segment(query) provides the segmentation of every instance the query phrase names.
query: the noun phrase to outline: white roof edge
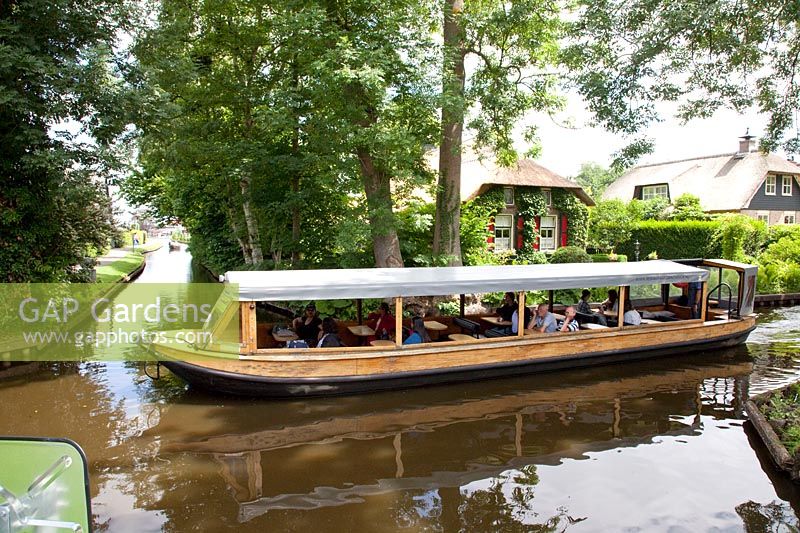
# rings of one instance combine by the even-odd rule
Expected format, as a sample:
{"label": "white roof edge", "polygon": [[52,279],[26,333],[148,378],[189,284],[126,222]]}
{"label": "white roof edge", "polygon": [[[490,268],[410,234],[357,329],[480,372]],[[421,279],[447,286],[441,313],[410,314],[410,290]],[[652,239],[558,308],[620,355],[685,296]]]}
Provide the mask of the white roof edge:
{"label": "white roof edge", "polygon": [[509,291],[546,290],[696,281],[705,281],[709,275],[706,270],[665,260],[623,263],[590,263],[457,267],[345,269],[325,270],[247,271],[232,271],[225,274],[225,282],[238,284],[239,300],[246,301],[324,300],[446,295]]}

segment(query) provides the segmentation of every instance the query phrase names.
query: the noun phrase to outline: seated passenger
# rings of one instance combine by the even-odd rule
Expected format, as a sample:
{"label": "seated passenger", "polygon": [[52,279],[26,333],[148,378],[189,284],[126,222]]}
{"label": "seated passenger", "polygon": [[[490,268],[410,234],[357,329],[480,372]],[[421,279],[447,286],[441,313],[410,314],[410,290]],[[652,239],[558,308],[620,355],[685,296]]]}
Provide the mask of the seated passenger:
{"label": "seated passenger", "polygon": [[412,319],[412,331],[408,338],[402,343],[406,345],[431,342],[431,339],[425,327],[423,318],[418,316],[417,316]]}
{"label": "seated passenger", "polygon": [[576,319],[576,311],[574,307],[568,306],[565,310],[565,320],[558,320],[558,331],[563,332],[574,332],[579,330],[579,324]]}
{"label": "seated passenger", "polygon": [[606,317],[602,314],[594,313],[589,304],[589,299],[592,293],[587,289],[583,289],[580,300],[577,304],[576,312],[585,315],[584,319],[587,321],[590,319],[601,325],[607,325]]}
{"label": "seated passenger", "polygon": [[316,346],[317,348],[334,347],[340,347],[345,346],[337,334],[337,325],[335,319],[331,317],[327,317],[322,320],[320,327],[319,340]]}
{"label": "seated passenger", "polygon": [[[499,337],[504,336],[517,335],[518,331],[518,308],[513,311],[513,312],[510,318],[511,326],[499,326],[486,331],[486,337]],[[530,327],[532,320],[532,312],[526,305],[524,308],[524,320],[523,329],[527,329]]]}
{"label": "seated passenger", "polygon": [[304,310],[304,316],[295,318],[292,323],[292,328],[301,340],[305,341],[309,347],[316,346],[318,339],[319,329],[322,322],[317,313],[315,303],[309,303]]}
{"label": "seated passenger", "polygon": [[542,303],[537,307],[536,318],[532,328],[541,333],[551,333],[559,330],[555,316],[548,310],[548,304]]}
{"label": "seated passenger", "polygon": [[370,313],[367,318],[367,325],[374,330],[376,334],[367,338],[367,344],[377,339],[386,340],[394,338],[396,326],[395,319],[391,314],[389,304],[382,301],[376,313]]}
{"label": "seated passenger", "polygon": [[617,291],[614,289],[610,289],[608,292],[608,297],[605,301],[601,303],[601,309],[604,311],[618,312],[618,301],[619,299]]}
{"label": "seated passenger", "polygon": [[515,296],[513,292],[505,292],[503,299],[503,306],[496,308],[496,314],[500,316],[502,320],[507,321],[512,321],[512,316],[518,309],[518,305],[515,299]]}
{"label": "seated passenger", "polygon": [[638,311],[634,309],[630,299],[626,299],[624,305],[624,310],[623,321],[625,325],[641,325],[641,316]]}

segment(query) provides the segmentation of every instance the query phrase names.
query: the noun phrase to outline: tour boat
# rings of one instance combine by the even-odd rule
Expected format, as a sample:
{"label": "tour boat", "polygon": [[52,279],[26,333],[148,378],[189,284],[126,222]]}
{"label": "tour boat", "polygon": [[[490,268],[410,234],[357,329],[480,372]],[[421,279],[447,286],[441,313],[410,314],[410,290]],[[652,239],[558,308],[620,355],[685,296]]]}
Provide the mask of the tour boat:
{"label": "tour boat", "polygon": [[[223,279],[237,289],[238,299],[218,302],[219,311],[206,327],[213,333],[222,329],[239,313],[239,341],[188,345],[173,342],[176,332],[168,332],[150,345],[161,364],[196,388],[215,393],[278,398],[345,394],[477,380],[518,374],[625,361],[733,346],[744,342],[755,326],[754,303],[757,267],[727,260],[699,260],[494,266],[292,271],[231,271]],[[555,290],[614,287],[621,303],[629,299],[644,317],[641,325],[630,326],[623,323],[624,306],[619,304],[614,328],[586,322],[575,332],[539,333],[519,326],[515,335],[485,338],[483,334],[498,323],[493,316],[465,315],[465,294],[516,291],[521,312],[528,294],[545,295],[551,311],[559,311],[554,301]],[[284,338],[271,322],[258,322],[256,304],[305,301],[355,299],[359,312],[357,321],[338,321],[338,332],[347,347],[327,348],[284,348]],[[403,346],[400,333],[393,342],[382,340],[366,342],[366,336],[374,332],[362,323],[361,299],[394,299],[395,331],[400,332],[410,324],[404,316],[404,301],[413,298],[460,294],[460,316],[426,317],[434,342]],[[676,302],[674,284],[698,287],[696,307]]]}

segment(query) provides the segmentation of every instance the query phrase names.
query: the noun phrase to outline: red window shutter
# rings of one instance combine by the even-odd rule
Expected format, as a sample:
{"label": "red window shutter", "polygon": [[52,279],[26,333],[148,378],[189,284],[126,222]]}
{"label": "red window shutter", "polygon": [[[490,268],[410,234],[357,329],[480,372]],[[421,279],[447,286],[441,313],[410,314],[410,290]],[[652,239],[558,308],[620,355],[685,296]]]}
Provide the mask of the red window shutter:
{"label": "red window shutter", "polygon": [[561,219],[561,246],[563,247],[567,246],[568,238],[568,225],[567,216],[562,214]]}
{"label": "red window shutter", "polygon": [[517,244],[516,249],[521,250],[523,246],[523,238],[524,220],[522,216],[518,216],[517,221]]}
{"label": "red window shutter", "polygon": [[[539,238],[537,234],[533,239],[533,248],[538,251],[540,248]],[[541,219],[540,221],[540,216],[535,216],[534,221],[537,232],[538,233],[540,229]]]}

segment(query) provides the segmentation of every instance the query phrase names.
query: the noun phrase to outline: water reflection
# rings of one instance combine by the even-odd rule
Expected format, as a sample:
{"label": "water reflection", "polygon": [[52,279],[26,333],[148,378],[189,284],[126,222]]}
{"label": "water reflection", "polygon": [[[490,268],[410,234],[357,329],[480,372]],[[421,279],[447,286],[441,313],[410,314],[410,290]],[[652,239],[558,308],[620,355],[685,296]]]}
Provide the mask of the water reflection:
{"label": "water reflection", "polygon": [[[583,462],[599,454],[701,436],[706,424],[738,426],[752,363],[736,355],[731,359],[712,358],[680,365],[630,365],[610,371],[583,371],[409,392],[302,402],[256,403],[226,400],[221,406],[217,400],[189,393],[171,403],[155,405],[157,423],[136,439],[136,448],[153,452],[147,477],[157,483],[147,492],[162,495],[150,504],[153,509],[168,509],[169,522],[181,529],[204,526],[190,510],[197,487],[191,480],[202,478],[215,498],[201,498],[206,508],[202,519],[235,520],[235,524],[214,523],[214,527],[257,531],[267,526],[292,528],[295,521],[342,520],[350,527],[369,530],[392,529],[402,524],[446,529],[484,530],[516,526],[576,526],[586,519],[597,527],[605,526],[601,513],[576,513],[562,502],[544,514],[534,506],[543,467],[556,467],[568,461]],[[597,478],[614,485],[613,476],[638,486],[635,472],[620,472]],[[377,516],[372,513],[373,506],[384,509]]]}

